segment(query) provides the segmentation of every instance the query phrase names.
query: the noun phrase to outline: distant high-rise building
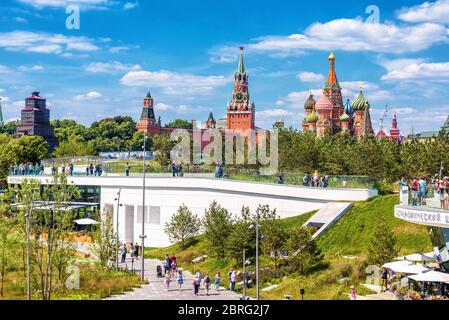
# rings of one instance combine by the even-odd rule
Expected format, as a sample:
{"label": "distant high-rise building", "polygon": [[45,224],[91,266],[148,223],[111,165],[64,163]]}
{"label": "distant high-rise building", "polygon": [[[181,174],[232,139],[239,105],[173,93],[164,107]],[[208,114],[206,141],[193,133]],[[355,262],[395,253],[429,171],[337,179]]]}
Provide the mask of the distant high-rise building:
{"label": "distant high-rise building", "polygon": [[50,152],[58,145],[58,140],[54,134],[54,127],[50,123],[50,110],[46,108],[46,99],[40,97],[39,92],[33,92],[31,96],[25,100],[25,108],[21,112],[21,119],[20,124],[17,129],[17,133],[20,135],[35,136],[42,136],[48,143]]}

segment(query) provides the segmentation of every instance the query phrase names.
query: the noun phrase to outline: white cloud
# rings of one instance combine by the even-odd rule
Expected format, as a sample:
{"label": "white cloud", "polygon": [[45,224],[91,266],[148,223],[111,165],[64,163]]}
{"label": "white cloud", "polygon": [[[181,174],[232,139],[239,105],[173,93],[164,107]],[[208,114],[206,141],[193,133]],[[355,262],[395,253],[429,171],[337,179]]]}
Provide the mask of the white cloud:
{"label": "white cloud", "polygon": [[441,23],[445,24],[449,23],[449,0],[440,0],[433,2],[428,2],[408,8],[404,8],[399,11],[397,16],[400,19],[407,22],[428,22]]}
{"label": "white cloud", "polygon": [[109,50],[109,52],[114,53],[118,53],[120,52],[129,50],[129,47],[125,46],[118,46],[114,47],[111,47]]}
{"label": "white cloud", "polygon": [[194,95],[211,93],[215,88],[224,86],[225,85],[232,81],[231,77],[217,76],[204,76],[184,73],[180,73],[163,70],[153,72],[141,70],[137,71],[131,71],[121,78],[121,83],[126,86],[134,86],[156,88],[162,88],[164,94],[176,96],[185,95]]}
{"label": "white cloud", "polygon": [[428,81],[445,82],[449,81],[449,62],[433,63],[422,62],[419,60],[413,60],[411,59],[407,61],[401,60],[398,64],[393,61],[386,65],[388,73],[382,76],[380,80],[393,80]]}
{"label": "white cloud", "polygon": [[17,68],[19,69],[17,70],[26,72],[29,71],[40,71],[44,70],[44,67],[40,65],[35,65],[33,66],[21,66]]}
{"label": "white cloud", "polygon": [[124,10],[128,10],[136,8],[139,4],[137,0],[136,2],[126,2],[123,8]]}
{"label": "white cloud", "polygon": [[0,65],[0,74],[11,73],[12,71],[9,67],[2,65]]}
{"label": "white cloud", "polygon": [[287,117],[292,115],[292,112],[289,111],[284,109],[276,108],[278,109],[268,109],[256,112],[256,117],[263,119],[271,119],[276,118]]}
{"label": "white cloud", "polygon": [[103,96],[101,93],[94,91],[84,94],[80,95],[78,95],[73,98],[76,101],[87,101],[97,99]]}
{"label": "white cloud", "polygon": [[6,92],[5,91],[5,89],[1,88],[0,89],[0,93]]}
{"label": "white cloud", "polygon": [[40,9],[45,7],[58,8],[64,8],[72,4],[81,6],[84,9],[106,9],[108,5],[115,3],[111,0],[18,0],[18,1],[32,6]]}
{"label": "white cloud", "polygon": [[299,79],[300,80],[304,82],[310,82],[312,83],[323,82],[325,78],[324,79],[324,75],[318,73],[310,72],[300,72],[297,76]]}
{"label": "white cloud", "polygon": [[15,17],[14,19],[15,21],[20,23],[24,23],[28,22],[28,20],[22,17]]}
{"label": "white cloud", "polygon": [[[358,18],[356,19],[338,19],[323,23],[315,23],[311,25],[301,34],[265,36],[256,38],[255,42],[245,45],[246,50],[251,53],[259,53],[282,57],[301,54],[308,50],[322,50],[327,51],[334,50],[355,52],[362,51],[366,52],[395,53],[417,52],[428,48],[435,44],[449,42],[449,32],[444,26],[433,23],[424,23],[412,25],[399,25],[392,23],[367,23]],[[233,57],[234,61],[238,56],[234,47],[227,46],[211,51],[211,61],[218,62],[227,62]]]}
{"label": "white cloud", "polygon": [[142,66],[135,64],[136,65],[130,64],[124,64],[117,61],[113,61],[113,62],[104,63],[100,62],[91,63],[87,66],[85,68],[86,71],[92,73],[98,73],[113,74],[119,72],[127,72],[133,70],[140,70]]}
{"label": "white cloud", "polygon": [[154,105],[156,111],[165,111],[174,109],[174,106],[169,104],[163,103],[159,102],[161,103],[156,103],[155,106]]}
{"label": "white cloud", "polygon": [[39,33],[28,31],[14,31],[8,32],[0,33],[0,46],[11,51],[24,51],[40,53],[50,53],[57,54],[70,53],[70,51],[86,52],[95,51],[99,49],[93,42],[93,40],[83,36],[67,36],[60,34]]}

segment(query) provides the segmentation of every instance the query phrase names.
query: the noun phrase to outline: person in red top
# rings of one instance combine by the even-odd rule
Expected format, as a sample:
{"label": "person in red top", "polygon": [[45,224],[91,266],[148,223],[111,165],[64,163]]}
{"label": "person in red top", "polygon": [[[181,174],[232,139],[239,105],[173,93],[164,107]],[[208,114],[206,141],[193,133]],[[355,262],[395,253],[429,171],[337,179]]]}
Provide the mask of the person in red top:
{"label": "person in red top", "polygon": [[414,177],[410,184],[410,188],[412,197],[412,205],[415,206],[417,205],[418,200],[419,184],[416,178],[417,177]]}
{"label": "person in red top", "polygon": [[171,257],[170,258],[171,264],[176,264],[176,259],[177,259],[174,253],[173,253]]}

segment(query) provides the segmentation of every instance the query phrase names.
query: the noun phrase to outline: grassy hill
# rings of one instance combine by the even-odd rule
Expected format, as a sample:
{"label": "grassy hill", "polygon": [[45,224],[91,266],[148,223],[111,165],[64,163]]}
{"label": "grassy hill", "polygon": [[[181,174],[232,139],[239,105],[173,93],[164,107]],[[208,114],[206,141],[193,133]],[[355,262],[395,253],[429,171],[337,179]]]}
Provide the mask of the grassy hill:
{"label": "grassy hill", "polygon": [[[299,289],[303,287],[306,291],[305,299],[347,299],[350,285],[356,285],[359,294],[365,294],[369,292],[360,284],[365,277],[366,257],[365,253],[369,240],[382,216],[386,218],[387,222],[396,233],[401,254],[407,254],[419,251],[427,252],[432,250],[429,236],[426,227],[409,223],[393,217],[394,205],[398,203],[398,195],[390,195],[373,198],[367,201],[356,203],[348,213],[318,239],[318,244],[325,256],[326,266],[312,273],[304,275],[291,274],[280,279],[275,278],[266,280],[261,286],[263,288],[277,283],[277,288],[267,292],[261,292],[262,299],[280,299],[286,294],[292,295],[294,299],[299,299]],[[175,244],[167,248],[149,248],[146,252],[147,257],[163,259],[166,254],[176,253],[183,268],[195,272],[199,270],[213,274],[219,270],[222,274],[225,288],[227,284],[227,272],[232,267],[240,267],[235,265],[235,261],[215,259],[211,257],[200,263],[193,265],[191,260],[202,254],[209,254],[203,237],[199,236],[193,240],[190,246],[185,250],[180,250],[179,245]],[[296,225],[302,225],[314,212],[282,220],[285,228],[289,229]],[[271,266],[272,262],[268,257],[260,257],[261,268]],[[253,287],[247,292],[254,297],[255,292]],[[348,281],[340,282],[343,278]]]}
{"label": "grassy hill", "polygon": [[368,201],[356,203],[353,208],[344,215],[338,222],[319,238],[319,246],[326,254],[363,255],[376,226],[380,221],[381,217],[385,217],[387,222],[395,232],[398,238],[398,244],[401,254],[407,254],[419,251],[431,251],[432,249],[427,229],[425,226],[410,223],[394,217],[394,205],[398,204],[400,198],[396,195],[388,195],[373,198]]}

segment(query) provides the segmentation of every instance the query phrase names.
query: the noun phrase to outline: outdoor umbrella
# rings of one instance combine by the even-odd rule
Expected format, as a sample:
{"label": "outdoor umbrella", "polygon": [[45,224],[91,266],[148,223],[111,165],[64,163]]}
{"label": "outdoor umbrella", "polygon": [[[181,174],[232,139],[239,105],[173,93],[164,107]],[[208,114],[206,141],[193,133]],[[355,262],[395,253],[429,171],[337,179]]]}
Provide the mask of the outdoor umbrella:
{"label": "outdoor umbrella", "polygon": [[75,220],[75,223],[79,225],[91,225],[98,224],[98,222],[92,219],[86,218],[82,219]]}
{"label": "outdoor umbrella", "polygon": [[436,260],[435,255],[432,251],[431,253],[424,254],[420,253],[416,253],[405,256],[398,257],[393,260],[403,260],[415,262],[421,262],[434,261]]}
{"label": "outdoor umbrella", "polygon": [[440,282],[449,283],[449,274],[437,271],[431,271],[427,272],[410,276],[408,278],[412,279],[416,281],[429,282]]}
{"label": "outdoor umbrella", "polygon": [[430,269],[420,264],[413,264],[412,262],[403,260],[401,261],[397,261],[384,264],[382,267],[393,270],[395,273],[416,274],[422,273],[430,270]]}

